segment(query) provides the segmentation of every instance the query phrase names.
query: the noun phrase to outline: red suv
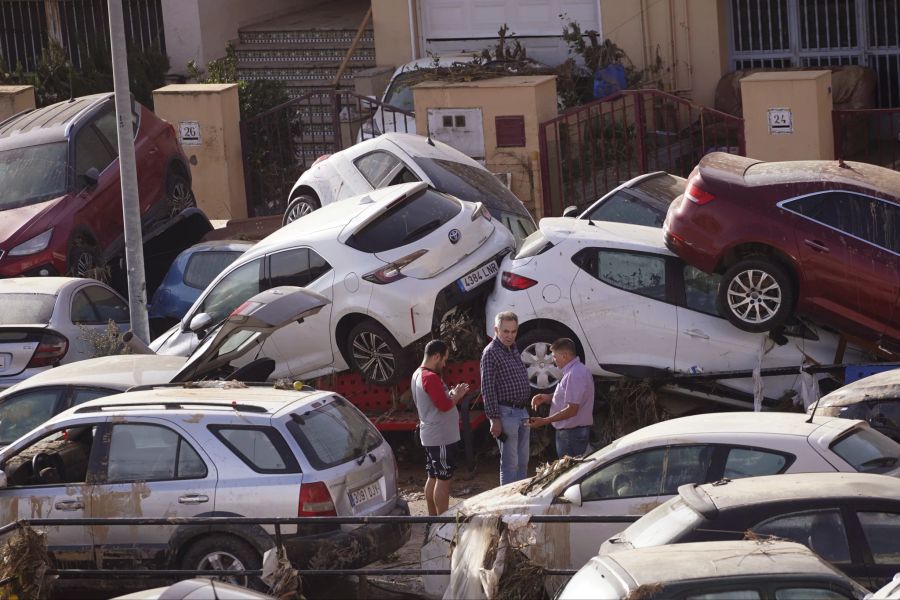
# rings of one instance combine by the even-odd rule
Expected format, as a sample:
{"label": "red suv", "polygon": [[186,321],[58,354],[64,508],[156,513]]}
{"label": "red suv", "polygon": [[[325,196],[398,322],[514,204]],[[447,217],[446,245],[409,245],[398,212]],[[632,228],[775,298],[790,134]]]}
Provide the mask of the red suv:
{"label": "red suv", "polygon": [[719,312],[740,329],[754,332],[769,331],[782,324],[795,311],[849,334],[896,346],[900,343],[900,173],[866,163],[828,161],[765,162],[721,153],[712,153],[703,158],[690,177],[684,194],[671,203],[664,226],[666,245],[687,262],[704,271],[723,274],[717,295]]}
{"label": "red suv", "polygon": [[[27,275],[64,275],[85,276],[91,268],[123,249],[123,216],[117,145],[117,133],[113,94],[105,93],[70,100],[16,115],[0,123],[0,277]],[[141,218],[145,230],[169,218],[172,214],[195,204],[188,164],[180,148],[173,127],[136,102],[132,102],[132,110]]]}

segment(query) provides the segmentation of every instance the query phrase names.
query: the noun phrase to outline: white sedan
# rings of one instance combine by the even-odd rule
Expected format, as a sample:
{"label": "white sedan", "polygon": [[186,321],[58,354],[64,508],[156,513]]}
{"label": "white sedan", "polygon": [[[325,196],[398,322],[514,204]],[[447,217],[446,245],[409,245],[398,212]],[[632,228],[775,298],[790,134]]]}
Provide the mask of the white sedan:
{"label": "white sedan", "polygon": [[448,312],[464,304],[483,302],[498,271],[499,262],[516,244],[509,230],[496,222],[484,205],[469,203],[436,191],[421,182],[389,187],[324,207],[284,227],[257,243],[211,282],[180,323],[155,340],[151,346],[157,353],[187,355],[198,344],[198,334],[221,320],[254,293],[275,285],[298,285],[319,293],[333,302],[329,307],[304,322],[302,331],[291,325],[275,333],[260,351],[277,362],[273,377],[308,378],[352,368],[374,383],[387,383],[407,374],[407,347],[430,333]]}
{"label": "white sedan", "polygon": [[[518,342],[534,389],[552,388],[561,374],[550,359],[549,345],[560,336],[574,339],[584,360],[595,376],[611,377],[620,375],[642,377],[674,373],[704,373],[775,367],[799,367],[807,358],[822,364],[834,363],[838,343],[837,335],[800,320],[786,329],[782,338],[739,330],[718,314],[715,301],[719,277],[687,265],[665,247],[662,229],[637,225],[566,218],[545,218],[516,254],[508,256],[501,265],[501,274],[485,307],[489,328],[495,313],[510,309],[520,317]],[[679,391],[691,384],[690,393],[747,408],[754,399],[754,381],[750,378],[713,381],[714,387],[703,387],[703,382],[680,384]],[[763,378],[765,403],[800,391],[800,375]],[[847,358],[861,358],[855,351],[848,351]]]}
{"label": "white sedan", "polygon": [[[861,421],[829,417],[816,417],[810,422],[805,414],[766,412],[731,412],[691,416],[657,423],[625,436],[582,460],[568,459],[555,465],[544,478],[539,476],[490,490],[450,508],[447,515],[565,515],[642,516],[677,493],[678,486],[689,483],[706,483],[731,478],[801,472],[855,472],[860,447],[895,451],[897,445]],[[549,569],[579,568],[596,555],[602,542],[625,528],[627,523],[551,523],[528,525],[514,531],[512,544],[522,544],[522,549],[534,564]],[[466,547],[466,527],[455,523],[429,527],[421,553],[422,569],[448,569],[452,557],[457,562],[479,546]],[[429,576],[424,578],[427,595],[441,597],[448,585],[448,576]],[[547,578],[548,588],[555,588],[563,582],[558,578]],[[480,565],[479,557],[468,556],[463,563]],[[900,467],[885,472],[886,476],[900,476]],[[454,586],[466,577],[455,575]],[[478,569],[473,569],[471,576],[478,579]],[[519,525],[514,518],[509,526]],[[551,597],[556,589],[547,589]]]}
{"label": "white sedan", "polygon": [[111,320],[123,331],[129,329],[130,316],[127,302],[108,286],[94,279],[61,277],[0,278],[0,379],[0,389],[8,387],[54,366],[90,358],[96,355],[97,349],[90,339],[94,335],[102,335]]}

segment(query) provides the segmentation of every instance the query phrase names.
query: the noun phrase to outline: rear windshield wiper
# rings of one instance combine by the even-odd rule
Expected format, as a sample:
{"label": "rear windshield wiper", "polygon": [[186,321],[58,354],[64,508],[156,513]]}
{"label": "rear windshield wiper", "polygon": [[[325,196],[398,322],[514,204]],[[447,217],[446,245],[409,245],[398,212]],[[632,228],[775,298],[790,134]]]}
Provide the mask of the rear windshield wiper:
{"label": "rear windshield wiper", "polygon": [[441,221],[438,219],[433,219],[416,228],[410,232],[403,238],[402,243],[405,243],[414,239],[425,233],[432,231],[441,225]]}

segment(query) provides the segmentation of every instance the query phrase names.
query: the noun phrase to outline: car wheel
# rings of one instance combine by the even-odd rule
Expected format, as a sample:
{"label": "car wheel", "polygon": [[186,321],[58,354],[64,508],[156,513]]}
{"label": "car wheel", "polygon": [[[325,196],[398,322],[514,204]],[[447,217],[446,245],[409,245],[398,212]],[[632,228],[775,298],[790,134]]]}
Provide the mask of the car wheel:
{"label": "car wheel", "polygon": [[382,385],[395,383],[406,371],[405,351],[389,332],[381,325],[368,319],[356,325],[349,333],[346,345],[351,369],[357,371],[369,382]]}
{"label": "car wheel", "polygon": [[184,176],[173,172],[168,175],[166,182],[166,191],[169,208],[169,216],[173,217],[187,208],[196,206],[196,200],[192,190],[190,182]]}
{"label": "car wheel", "polygon": [[303,194],[297,196],[291,200],[283,216],[282,224],[286,225],[320,208],[320,202],[314,196]]}
{"label": "car wheel", "polygon": [[268,587],[257,577],[251,577],[240,575],[227,575],[228,571],[256,570],[261,568],[262,558],[248,543],[229,535],[211,535],[194,542],[183,555],[181,568],[187,570],[206,570],[223,571],[223,575],[212,579],[264,591]]}
{"label": "car wheel", "polygon": [[526,367],[532,389],[541,392],[546,392],[554,388],[562,376],[562,372],[554,363],[551,354],[550,347],[553,341],[566,336],[552,329],[538,328],[526,332],[518,340],[518,345],[521,349],[521,358]]}
{"label": "car wheel", "polygon": [[719,312],[740,329],[750,332],[762,332],[769,331],[783,324],[791,314],[794,298],[793,282],[783,267],[772,260],[764,257],[752,257],[737,262],[726,271],[719,285],[717,300]]}
{"label": "car wheel", "polygon": [[69,250],[67,274],[73,277],[81,277],[98,278],[97,270],[101,265],[99,250],[95,244],[83,238],[79,238],[72,243]]}

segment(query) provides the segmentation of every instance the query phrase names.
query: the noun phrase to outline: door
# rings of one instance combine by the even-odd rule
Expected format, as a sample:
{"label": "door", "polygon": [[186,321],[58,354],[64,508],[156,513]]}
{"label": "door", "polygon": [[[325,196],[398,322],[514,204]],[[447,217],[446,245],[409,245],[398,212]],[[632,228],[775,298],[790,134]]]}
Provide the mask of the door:
{"label": "door", "polygon": [[[104,467],[92,491],[90,514],[91,518],[138,517],[156,518],[201,516],[214,511],[217,474],[215,467],[198,443],[179,428],[162,419],[142,418],[119,420],[104,431]],[[135,568],[165,554],[176,526],[117,526],[95,525],[91,529],[98,552],[98,560],[100,568]]]}
{"label": "door", "polygon": [[[79,221],[89,226],[104,249],[114,242],[123,243],[123,216],[118,163],[113,164],[116,157],[115,147],[110,145],[95,126],[96,118],[84,126],[76,133],[74,147],[75,189],[78,193],[78,202],[84,205],[79,212]],[[100,175],[96,186],[90,187],[85,178],[87,171],[94,167]]]}
{"label": "door", "polygon": [[863,535],[864,541],[867,547],[864,551],[867,560],[866,569],[866,579],[862,584],[869,589],[876,590],[888,583],[896,573],[900,572],[900,512],[874,511],[861,511],[856,513]]}
{"label": "door", "polygon": [[575,315],[586,335],[586,340],[598,364],[637,366],[670,369],[674,366],[676,343],[677,322],[676,307],[668,302],[666,256],[600,248],[588,248],[577,253],[573,258],[579,269],[572,283],[570,294]]}
{"label": "door", "polygon": [[82,287],[73,295],[70,308],[70,320],[80,331],[80,335],[68,335],[70,347],[63,362],[70,362],[91,358],[110,352],[113,348],[107,348],[103,343],[108,334],[110,321],[116,324],[119,332],[130,330],[130,313],[126,302],[113,291],[100,285],[89,284]]}
{"label": "door", "polygon": [[[65,429],[58,429],[48,434],[36,436],[19,450],[7,455],[2,466],[7,478],[7,488],[0,490],[0,523],[7,524],[19,519],[41,518],[64,519],[86,518],[90,516],[92,486],[87,484],[90,465],[96,464],[97,441],[103,419],[74,419],[67,422]],[[89,527],[66,525],[46,529],[48,550],[63,568],[95,568],[92,533]]]}

